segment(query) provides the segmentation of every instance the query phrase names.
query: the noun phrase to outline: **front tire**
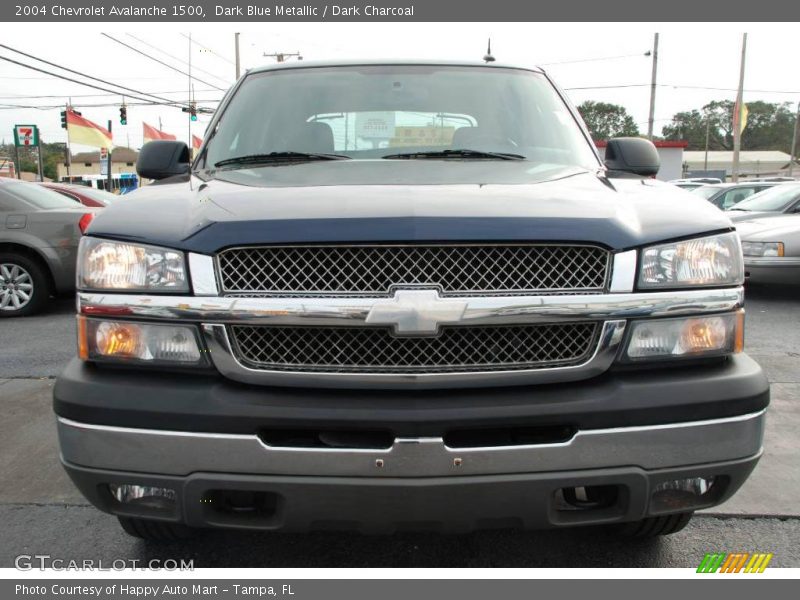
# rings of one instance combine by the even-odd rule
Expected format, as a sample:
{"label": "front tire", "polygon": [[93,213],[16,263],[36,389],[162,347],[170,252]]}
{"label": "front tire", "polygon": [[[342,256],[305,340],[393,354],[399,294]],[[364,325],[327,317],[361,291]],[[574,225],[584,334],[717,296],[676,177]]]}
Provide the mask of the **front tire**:
{"label": "front tire", "polygon": [[146,519],[119,516],[118,519],[120,524],[125,532],[132,536],[149,541],[164,542],[171,542],[183,540],[192,537],[195,532],[193,529],[185,525]]}
{"label": "front tire", "polygon": [[47,274],[39,263],[24,254],[10,253],[0,253],[0,318],[32,315],[42,310],[49,300],[50,294],[50,288]]}
{"label": "front tire", "polygon": [[666,535],[670,535],[679,532],[687,526],[693,516],[693,512],[688,512],[668,515],[649,517],[641,520],[623,524],[616,531],[617,535],[627,538],[636,538],[640,539],[653,538]]}

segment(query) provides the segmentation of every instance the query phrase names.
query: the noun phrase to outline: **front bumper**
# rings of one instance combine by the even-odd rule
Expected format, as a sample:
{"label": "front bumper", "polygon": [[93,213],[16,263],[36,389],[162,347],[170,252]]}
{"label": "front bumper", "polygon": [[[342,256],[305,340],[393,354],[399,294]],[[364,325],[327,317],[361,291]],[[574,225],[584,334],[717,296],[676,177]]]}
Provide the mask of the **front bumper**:
{"label": "front bumper", "polygon": [[748,283],[796,284],[800,284],[800,257],[745,257],[745,271]]}
{"label": "front bumper", "polygon": [[[697,477],[715,477],[717,483],[692,505],[691,511],[716,505],[730,498],[741,486],[755,466],[760,454],[743,459],[668,469],[646,470],[633,466],[600,469],[493,475],[418,478],[382,477],[312,477],[276,475],[246,475],[199,472],[183,477],[85,468],[65,462],[66,471],[83,494],[99,509],[117,515],[183,523],[193,527],[217,527],[287,531],[348,530],[369,533],[390,533],[409,529],[458,533],[495,528],[521,528],[538,529],[620,523],[673,512],[686,512],[685,506],[656,510],[652,501],[658,483]],[[119,503],[108,491],[108,483],[154,486],[175,490],[175,504],[167,511]],[[577,510],[563,504],[560,489],[577,488],[614,488],[614,498],[605,505]],[[247,506],[241,503],[242,496],[250,494]],[[237,498],[235,510],[228,501],[231,497]]]}

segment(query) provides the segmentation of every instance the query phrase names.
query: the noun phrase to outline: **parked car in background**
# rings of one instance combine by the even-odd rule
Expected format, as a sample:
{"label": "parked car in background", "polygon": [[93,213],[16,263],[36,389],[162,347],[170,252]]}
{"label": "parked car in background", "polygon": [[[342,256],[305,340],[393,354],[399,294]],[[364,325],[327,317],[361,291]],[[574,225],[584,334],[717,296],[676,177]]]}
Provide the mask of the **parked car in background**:
{"label": "parked car in background", "polygon": [[737,227],[742,243],[746,276],[751,283],[800,284],[800,214],[780,214],[779,216],[759,217],[738,222]]}
{"label": "parked car in background", "polygon": [[770,189],[761,192],[737,204],[729,209],[731,220],[735,222],[750,220],[759,217],[773,217],[789,213],[800,212],[800,183],[781,183]]}
{"label": "parked car in background", "polygon": [[687,178],[672,180],[668,182],[683,189],[689,190],[693,190],[700,187],[711,184],[721,183],[721,179],[710,177],[702,177],[698,178]]}
{"label": "parked car in background", "polygon": [[74,291],[77,246],[83,231],[98,209],[83,206],[55,192],[34,183],[28,183],[12,179],[0,178],[0,317],[25,316],[36,312],[44,307],[52,295]]}
{"label": "parked car in background", "polygon": [[726,210],[753,195],[777,185],[778,182],[766,182],[768,181],[755,182],[751,182],[727,183],[708,185],[692,190],[692,192],[701,196],[722,210]]}
{"label": "parked car in background", "polygon": [[105,207],[118,200],[120,197],[107,191],[91,188],[87,186],[73,184],[48,182],[38,184],[59,193],[85,206],[94,207]]}

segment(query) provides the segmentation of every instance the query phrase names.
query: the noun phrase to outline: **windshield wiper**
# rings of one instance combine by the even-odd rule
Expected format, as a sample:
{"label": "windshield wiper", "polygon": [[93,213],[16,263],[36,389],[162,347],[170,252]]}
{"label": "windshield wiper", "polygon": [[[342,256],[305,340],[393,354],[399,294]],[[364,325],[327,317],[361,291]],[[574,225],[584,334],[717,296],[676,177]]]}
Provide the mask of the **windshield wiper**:
{"label": "windshield wiper", "polygon": [[453,158],[476,159],[520,160],[527,158],[518,154],[465,149],[447,149],[438,151],[427,151],[391,154],[380,157],[384,159],[404,159]]}
{"label": "windshield wiper", "polygon": [[314,153],[310,153],[290,151],[282,151],[259,154],[254,154],[231,158],[222,160],[214,164],[216,168],[233,165],[242,165],[267,164],[278,162],[297,161],[303,161],[343,160],[351,158],[349,156],[336,154]]}

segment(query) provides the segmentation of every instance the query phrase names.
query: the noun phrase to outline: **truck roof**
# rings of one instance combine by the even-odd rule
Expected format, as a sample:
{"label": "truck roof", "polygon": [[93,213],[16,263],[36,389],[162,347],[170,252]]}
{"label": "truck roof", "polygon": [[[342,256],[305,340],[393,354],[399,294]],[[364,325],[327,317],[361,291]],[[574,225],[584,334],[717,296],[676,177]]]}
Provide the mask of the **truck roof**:
{"label": "truck roof", "polygon": [[523,66],[493,62],[489,63],[482,61],[429,60],[411,59],[336,59],[338,60],[298,61],[285,62],[265,65],[248,69],[247,73],[254,73],[274,70],[350,66],[402,66],[412,65],[427,66],[450,66],[516,69],[544,73],[542,68],[534,66]]}

